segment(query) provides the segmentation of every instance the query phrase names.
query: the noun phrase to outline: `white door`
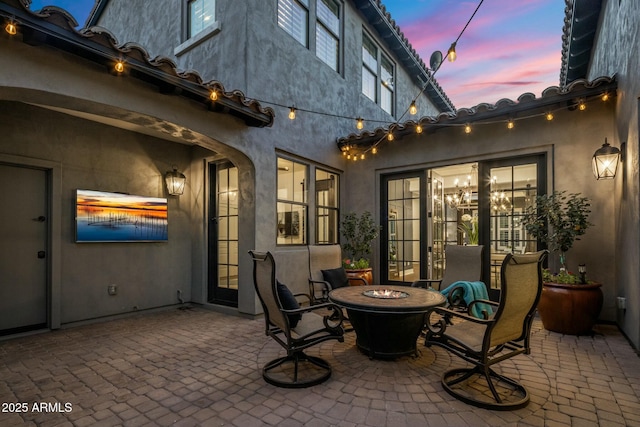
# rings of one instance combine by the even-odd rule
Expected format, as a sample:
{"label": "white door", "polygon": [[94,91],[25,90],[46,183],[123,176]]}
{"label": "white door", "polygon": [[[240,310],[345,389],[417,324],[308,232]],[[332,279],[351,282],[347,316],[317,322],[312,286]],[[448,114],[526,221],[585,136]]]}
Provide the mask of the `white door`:
{"label": "white door", "polygon": [[47,200],[47,174],[46,170],[0,164],[0,182],[3,186],[0,196],[0,335],[5,335],[45,327],[47,323],[47,230],[48,217]]}

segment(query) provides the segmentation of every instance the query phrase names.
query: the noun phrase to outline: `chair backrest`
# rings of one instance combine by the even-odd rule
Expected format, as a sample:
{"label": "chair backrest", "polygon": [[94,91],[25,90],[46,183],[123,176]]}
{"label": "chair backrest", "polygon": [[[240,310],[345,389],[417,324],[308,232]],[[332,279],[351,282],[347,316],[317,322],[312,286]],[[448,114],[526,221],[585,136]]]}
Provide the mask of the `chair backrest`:
{"label": "chair backrest", "polygon": [[254,266],[253,273],[255,290],[263,307],[267,331],[272,324],[284,331],[288,331],[288,323],[285,319],[284,314],[281,310],[282,305],[277,296],[276,265],[273,257],[270,252],[264,252],[248,251],[252,257]]}
{"label": "chair backrest", "polygon": [[331,245],[308,245],[309,255],[309,279],[316,281],[320,281],[324,280],[322,270],[334,269],[342,266],[341,249],[340,245],[336,244]]}
{"label": "chair backrest", "polygon": [[482,265],[483,245],[472,246],[454,245],[448,245],[445,250],[445,269],[439,291],[445,289],[454,282],[461,281],[482,281]]}
{"label": "chair backrest", "polygon": [[499,305],[494,317],[494,322],[489,330],[491,347],[511,341],[518,341],[526,338],[529,333],[534,313],[542,291],[542,262],[547,254],[546,250],[533,253],[517,254],[507,254],[501,268],[501,293]]}

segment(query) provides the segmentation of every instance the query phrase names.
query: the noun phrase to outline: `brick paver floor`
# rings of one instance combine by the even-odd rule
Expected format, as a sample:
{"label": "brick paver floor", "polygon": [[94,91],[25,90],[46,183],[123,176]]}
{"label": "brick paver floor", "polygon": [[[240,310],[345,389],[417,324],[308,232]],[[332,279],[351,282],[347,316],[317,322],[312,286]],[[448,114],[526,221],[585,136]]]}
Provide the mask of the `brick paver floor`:
{"label": "brick paver floor", "polygon": [[501,426],[505,425],[544,426],[640,426],[640,358],[615,326],[596,325],[594,337],[567,336],[544,331],[538,319],[534,323],[531,355],[521,355],[501,363],[499,370],[520,380],[529,390],[532,400],[527,407],[514,411],[492,411],[476,408],[455,400],[442,389],[439,376],[448,367],[465,363],[439,348],[426,348],[419,344],[420,355],[388,361],[371,360],[357,350],[353,334],[348,334],[344,343],[326,342],[308,350],[309,354],[319,355],[329,361],[333,368],[333,376],[324,384],[301,390],[276,388],[263,381],[260,368],[282,351],[276,343],[265,336],[263,319],[239,318],[197,308],[184,310],[174,309],[0,341],[0,426],[239,426]]}

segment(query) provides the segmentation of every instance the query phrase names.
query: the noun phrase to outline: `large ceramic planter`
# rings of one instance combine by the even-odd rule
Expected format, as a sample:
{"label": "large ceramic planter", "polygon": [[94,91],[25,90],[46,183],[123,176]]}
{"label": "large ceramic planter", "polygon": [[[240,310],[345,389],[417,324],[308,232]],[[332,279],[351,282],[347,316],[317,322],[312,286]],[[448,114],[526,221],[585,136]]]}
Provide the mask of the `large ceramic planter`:
{"label": "large ceramic planter", "polygon": [[567,284],[545,283],[538,306],[538,311],[545,329],[555,332],[572,335],[580,335],[591,334],[601,310],[603,302],[603,295],[601,289],[601,284]]}
{"label": "large ceramic planter", "polygon": [[365,280],[369,285],[373,285],[372,268],[367,268],[365,269],[346,269],[347,276],[349,279],[349,284],[352,286],[359,286],[363,285],[362,280],[351,280],[353,279],[357,279],[361,278]]}

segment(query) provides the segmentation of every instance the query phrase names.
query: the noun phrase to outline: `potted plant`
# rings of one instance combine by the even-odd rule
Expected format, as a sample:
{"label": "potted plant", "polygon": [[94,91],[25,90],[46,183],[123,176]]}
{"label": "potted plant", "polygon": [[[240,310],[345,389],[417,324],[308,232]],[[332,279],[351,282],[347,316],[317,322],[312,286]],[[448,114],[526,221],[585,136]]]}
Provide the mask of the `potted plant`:
{"label": "potted plant", "polygon": [[353,278],[359,277],[363,278],[371,285],[373,281],[369,258],[367,256],[372,252],[372,241],[378,237],[381,227],[376,224],[371,213],[366,211],[359,215],[354,212],[344,215],[341,224],[341,234],[343,238],[342,248],[346,257],[343,261],[343,266],[347,272],[347,276]]}
{"label": "potted plant", "polygon": [[475,215],[463,214],[461,218],[462,223],[458,226],[458,230],[463,233],[463,240],[466,236],[467,241],[466,244],[471,245],[478,245],[479,239],[478,217]]}
{"label": "potted plant", "polygon": [[550,252],[559,254],[560,270],[555,274],[547,269],[543,273],[543,291],[537,308],[545,329],[566,334],[578,335],[590,333],[599,315],[603,300],[601,284],[586,281],[585,267],[581,265],[581,275],[577,276],[567,269],[566,253],[592,224],[587,220],[590,213],[590,201],[577,193],[568,194],[564,191],[557,191],[552,194],[537,196],[535,205],[527,207],[522,218],[522,223],[529,234],[547,245]]}

